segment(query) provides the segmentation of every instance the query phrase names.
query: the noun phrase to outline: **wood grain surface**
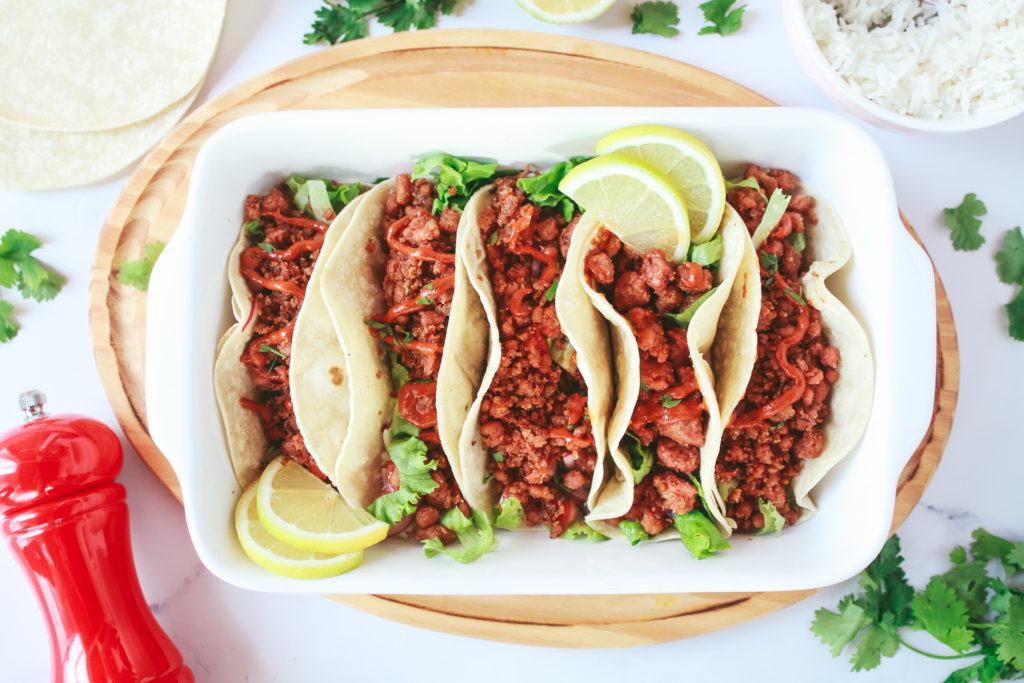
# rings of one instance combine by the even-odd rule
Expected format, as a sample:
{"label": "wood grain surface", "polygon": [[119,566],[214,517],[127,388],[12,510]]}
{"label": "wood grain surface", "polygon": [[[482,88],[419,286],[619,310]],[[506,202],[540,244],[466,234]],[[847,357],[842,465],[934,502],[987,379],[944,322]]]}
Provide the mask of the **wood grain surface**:
{"label": "wood grain surface", "polygon": [[[655,106],[767,106],[771,101],[717,75],[666,58],[603,43],[559,35],[489,30],[432,31],[399,34],[339,45],[283,65],[238,86],[191,114],[154,148],[133,173],[106,220],[94,259],[90,284],[90,324],[97,365],[112,408],[126,436],[157,477],[180,499],[180,489],[172,468],[148,436],[144,395],[145,293],[116,283],[116,265],[122,258],[139,259],[146,241],[170,239],[182,215],[191,167],[200,146],[217,128],[252,113],[281,110],[392,107],[573,106],[616,105]],[[430,629],[495,640],[558,647],[626,647],[683,638],[740,623],[794,603],[814,591],[766,593],[634,595],[619,596],[331,596],[335,600],[379,616]],[[950,429],[958,389],[959,365],[956,336],[948,300],[936,272],[938,335],[937,377],[933,423],[900,478],[893,529],[901,523],[919,499],[940,460]]]}

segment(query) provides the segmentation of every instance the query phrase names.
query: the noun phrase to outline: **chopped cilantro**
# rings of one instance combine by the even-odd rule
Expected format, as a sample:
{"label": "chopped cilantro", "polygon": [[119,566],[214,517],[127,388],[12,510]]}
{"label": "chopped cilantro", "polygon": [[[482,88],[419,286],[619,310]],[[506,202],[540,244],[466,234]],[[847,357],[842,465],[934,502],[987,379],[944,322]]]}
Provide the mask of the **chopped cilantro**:
{"label": "chopped cilantro", "polygon": [[711,24],[701,28],[697,35],[717,33],[724,37],[736,32],[741,26],[742,18],[746,5],[731,9],[736,0],[710,0],[699,5],[704,15],[704,19]]}
{"label": "chopped cilantro", "polygon": [[276,249],[272,244],[265,242],[260,242],[256,245],[265,251],[269,254],[275,253]]}
{"label": "chopped cilantro", "polygon": [[795,292],[787,288],[783,287],[783,291],[801,306],[806,306],[806,300],[801,296]]}
{"label": "chopped cilantro", "polygon": [[121,260],[118,271],[117,278],[120,283],[132,286],[142,291],[147,291],[153,266],[165,247],[164,243],[160,241],[155,241],[145,244],[143,258],[133,261]]}
{"label": "chopped cilantro", "polygon": [[14,308],[13,305],[8,302],[0,300],[0,343],[9,341],[15,337],[20,326],[13,320],[12,316]]}
{"label": "chopped cilantro", "polygon": [[[29,233],[9,228],[0,239],[0,286],[8,288],[16,288],[24,298],[31,298],[39,302],[47,301],[54,298],[65,282],[65,278],[43,265],[31,253],[42,246],[41,240]],[[13,319],[14,306],[8,302],[0,301],[0,343],[9,341],[15,337],[20,327]]]}
{"label": "chopped cilantro", "polygon": [[556,294],[559,282],[559,280],[555,279],[545,292],[544,296],[547,301],[552,301]]}
{"label": "chopped cilantro", "polygon": [[560,182],[574,167],[588,160],[591,157],[573,157],[566,161],[558,163],[545,173],[535,176],[517,179],[517,186],[525,192],[528,200],[535,205],[551,207],[560,206],[566,222],[570,222],[577,209],[576,204],[557,188]]}
{"label": "chopped cilantro", "polygon": [[683,311],[679,313],[661,313],[662,317],[673,321],[680,327],[687,328],[693,316],[699,308],[716,291],[718,284],[703,294],[691,304]]}
{"label": "chopped cilantro", "polygon": [[806,239],[804,233],[800,232],[793,232],[789,237],[789,241],[796,253],[802,253],[806,247]]}
{"label": "chopped cilantro", "polygon": [[488,243],[492,246],[496,245],[500,236],[496,230],[489,235],[488,239]]}
{"label": "chopped cilantro", "polygon": [[243,227],[248,234],[256,238],[261,238],[264,236],[264,232],[263,228],[258,220],[251,220],[246,222]]}
{"label": "chopped cilantro", "polygon": [[768,252],[761,252],[759,255],[760,265],[770,276],[776,273],[778,269],[778,259],[776,255]]}
{"label": "chopped cilantro", "polygon": [[997,273],[1000,280],[1007,284],[1024,284],[1024,236],[1021,232],[1020,226],[1007,231],[1004,237],[1003,248],[994,256],[997,263]]}
{"label": "chopped cilantro", "polygon": [[426,297],[420,297],[416,299],[416,303],[420,305],[433,305],[433,300]]}
{"label": "chopped cilantro", "polygon": [[414,165],[412,178],[416,179],[431,176],[436,178],[438,196],[433,203],[432,212],[438,215],[445,206],[461,210],[474,192],[494,178],[498,174],[497,163],[484,163],[476,160],[460,158],[444,153],[436,153],[424,157]]}
{"label": "chopped cilantro", "polygon": [[1012,338],[1018,341],[1024,341],[1024,288],[1021,288],[1011,302],[1005,306],[1007,312],[1009,324],[1009,333]]}
{"label": "chopped cilantro", "polygon": [[275,348],[271,346],[264,344],[260,344],[259,349],[258,349],[260,353],[270,353],[275,355],[280,358],[284,358],[285,356],[282,352]]}
{"label": "chopped cilantro", "polygon": [[322,41],[332,44],[367,37],[367,21],[375,17],[381,25],[392,28],[395,32],[430,28],[435,25],[438,12],[445,15],[451,15],[459,0],[346,0],[334,4],[325,0],[324,6],[315,11],[316,20],[312,25],[312,31],[303,36],[304,44],[315,44]]}
{"label": "chopped cilantro", "polygon": [[986,214],[987,210],[984,203],[978,199],[974,193],[967,193],[959,206],[944,209],[946,226],[952,231],[951,238],[954,249],[964,251],[971,251],[976,250],[984,244],[985,239],[980,233],[981,220],[976,217]]}
{"label": "chopped cilantro", "polygon": [[673,37],[679,33],[677,26],[679,22],[678,5],[674,2],[653,0],[649,0],[635,5],[630,17],[633,21],[632,34],[646,33],[659,35],[665,37]]}
{"label": "chopped cilantro", "polygon": [[435,289],[434,282],[429,282],[425,287],[424,289],[429,291],[433,291]]}
{"label": "chopped cilantro", "polygon": [[492,458],[497,462],[504,462],[504,457],[502,453],[496,451],[492,454]]}
{"label": "chopped cilantro", "polygon": [[641,381],[640,386],[643,391],[648,392],[652,391],[650,387],[644,383],[642,382]]}
{"label": "chopped cilantro", "polygon": [[642,542],[650,539],[650,535],[644,530],[640,522],[631,520],[621,520],[618,526],[624,537],[629,541],[631,545],[635,546]]}
{"label": "chopped cilantro", "polygon": [[[1007,680],[1020,677],[1024,669],[1024,592],[998,578],[988,577],[986,566],[991,560],[1000,559],[1008,579],[1020,573],[1024,559],[1024,543],[1014,543],[995,536],[982,529],[976,529],[970,551],[974,558],[960,545],[949,554],[954,566],[946,572],[931,578],[923,591],[916,592],[907,582],[902,566],[898,537],[892,536],[862,575],[860,585],[864,591],[862,596],[847,595],[838,603],[838,613],[823,608],[817,611],[811,629],[830,649],[833,656],[838,658],[847,644],[858,640],[851,662],[854,671],[878,667],[883,656],[893,656],[902,644],[926,657],[952,660],[957,658],[980,657],[977,661],[952,672],[946,680],[954,682]],[[926,631],[937,640],[955,651],[953,655],[936,655],[908,645],[899,634],[901,628]]]}
{"label": "chopped cilantro", "polygon": [[660,397],[660,402],[663,407],[670,408],[678,406],[681,402],[681,399],[676,399],[669,395],[665,394]]}

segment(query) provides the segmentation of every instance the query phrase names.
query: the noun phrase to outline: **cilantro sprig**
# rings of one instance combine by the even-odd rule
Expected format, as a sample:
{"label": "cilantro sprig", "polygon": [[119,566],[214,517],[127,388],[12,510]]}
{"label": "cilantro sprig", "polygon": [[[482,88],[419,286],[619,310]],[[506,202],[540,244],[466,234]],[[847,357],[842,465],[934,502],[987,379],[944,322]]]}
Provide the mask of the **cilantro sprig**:
{"label": "cilantro sprig", "polygon": [[316,20],[312,23],[311,32],[304,35],[303,42],[312,45],[322,41],[331,44],[365,38],[368,34],[367,21],[375,18],[380,24],[392,28],[395,33],[412,29],[426,29],[434,26],[439,12],[444,15],[451,15],[459,0],[344,0],[336,3],[325,0],[324,5],[315,11]]}
{"label": "cilantro sprig", "polygon": [[987,214],[987,209],[984,203],[976,197],[975,193],[966,193],[959,206],[944,209],[945,223],[951,231],[951,238],[954,249],[962,251],[973,251],[978,249],[985,243],[985,238],[980,233],[981,221],[978,217]]}
{"label": "cilantro sprig", "polygon": [[1007,284],[1017,284],[1019,288],[1015,297],[1006,307],[1009,325],[1009,332],[1012,338],[1019,341],[1024,341],[1024,237],[1019,226],[1006,232],[1004,236],[1003,247],[995,256],[997,264],[997,274],[1000,280]]}
{"label": "cilantro sprig", "polygon": [[157,259],[165,248],[165,243],[161,241],[153,241],[145,244],[143,258],[131,261],[122,258],[118,267],[117,279],[119,283],[131,286],[141,291],[147,291],[152,270]]}
{"label": "cilantro sprig", "polygon": [[[0,239],[0,287],[17,289],[21,293],[23,298],[30,298],[40,302],[52,300],[66,281],[64,277],[43,265],[32,253],[43,245],[35,235],[15,229],[8,229]],[[14,306],[8,302],[0,301],[0,343],[9,341],[16,336],[20,326],[13,318]]]}
{"label": "cilantro sprig", "polygon": [[[855,643],[855,650],[850,660],[854,672],[879,666],[882,656],[891,657],[903,646],[926,657],[952,660],[977,657],[981,658],[952,672],[946,681],[950,683],[965,683],[972,680],[991,681],[1019,678],[1024,671],[1024,592],[1005,581],[1024,571],[1024,542],[1011,542],[979,528],[974,531],[969,551],[960,545],[949,554],[954,567],[944,573],[932,577],[924,589],[916,592],[909,584],[903,569],[898,536],[893,535],[860,578],[861,596],[850,594],[841,599],[835,612],[824,608],[817,611],[811,629],[830,649],[834,657],[840,656],[847,644]],[[925,631],[956,654],[933,654],[908,644],[901,636],[905,629]],[[988,566],[995,559],[1001,564],[1005,577],[989,576]]]}
{"label": "cilantro sprig", "polygon": [[632,34],[646,33],[660,35],[664,37],[673,37],[679,33],[677,26],[679,22],[678,6],[674,2],[653,0],[636,4],[630,16],[633,22]]}
{"label": "cilantro sprig", "polygon": [[724,37],[738,31],[742,23],[742,18],[746,5],[731,9],[736,0],[710,0],[699,5],[706,19],[710,24],[700,29],[698,35],[717,33]]}

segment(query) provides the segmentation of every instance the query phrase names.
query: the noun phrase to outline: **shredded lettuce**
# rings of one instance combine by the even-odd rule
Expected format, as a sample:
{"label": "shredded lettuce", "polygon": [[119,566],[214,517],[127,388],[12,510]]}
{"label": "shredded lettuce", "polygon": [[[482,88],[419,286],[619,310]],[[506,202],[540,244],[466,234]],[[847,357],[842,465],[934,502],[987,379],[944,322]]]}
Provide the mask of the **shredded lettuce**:
{"label": "shredded lettuce", "polygon": [[561,536],[561,538],[573,540],[585,539],[591,543],[609,540],[610,539],[591,527],[581,520],[576,520],[573,524],[569,526]]}
{"label": "shredded lettuce", "polygon": [[722,500],[726,500],[731,492],[737,487],[738,483],[736,480],[727,481],[721,480],[717,482],[717,487]]}
{"label": "shredded lettuce", "polygon": [[730,190],[741,187],[745,187],[755,189],[764,196],[763,192],[756,178],[752,177],[749,177],[736,182],[725,179],[725,186],[727,191]]}
{"label": "shredded lettuce", "polygon": [[446,549],[441,541],[435,538],[424,541],[424,552],[428,559],[442,552],[455,561],[463,564],[470,563],[478,559],[485,553],[494,549],[497,544],[490,521],[484,512],[476,510],[471,512],[471,518],[466,517],[457,507],[445,513],[440,520],[441,524],[454,531],[463,547],[459,549]]}
{"label": "shredded lettuce", "polygon": [[679,313],[662,313],[661,316],[675,322],[679,327],[686,328],[701,305],[710,298],[717,289],[719,285],[715,285],[692,303],[683,311]]}
{"label": "shredded lettuce", "polygon": [[516,529],[521,526],[525,518],[525,512],[522,504],[518,498],[510,497],[495,506],[494,526],[499,528],[508,529]]}
{"label": "shredded lettuce", "polygon": [[765,535],[771,533],[780,534],[785,525],[785,520],[782,515],[778,512],[774,504],[759,497],[758,504],[759,509],[764,519],[764,526],[756,535]]}
{"label": "shredded lettuce", "polygon": [[633,546],[650,539],[650,535],[644,530],[640,522],[631,520],[621,520],[618,525],[624,536]]}
{"label": "shredded lettuce", "polygon": [[764,213],[761,220],[752,237],[755,248],[759,248],[760,246],[776,227],[788,207],[790,201],[790,197],[777,188],[769,199]]}
{"label": "shredded lettuce", "polygon": [[705,559],[720,550],[728,549],[730,546],[716,526],[702,511],[692,510],[686,514],[676,515],[674,522],[683,544],[696,559]]}
{"label": "shredded lettuce", "polygon": [[517,179],[517,186],[526,193],[528,201],[538,206],[561,206],[564,217],[567,223],[571,221],[574,214],[578,209],[575,203],[557,188],[559,184],[572,168],[590,159],[592,157],[573,157],[566,161],[556,164],[547,172],[537,176]]}
{"label": "shredded lettuce", "polygon": [[340,212],[342,208],[358,196],[361,191],[360,183],[342,184],[326,179],[309,179],[297,174],[289,177],[286,182],[293,195],[296,206],[302,211],[314,219],[322,221],[329,221]]}
{"label": "shredded lettuce", "polygon": [[488,163],[457,157],[444,153],[434,153],[423,158],[414,165],[412,178],[417,179],[432,176],[437,180],[437,196],[432,207],[432,213],[439,214],[444,207],[452,207],[461,211],[471,195],[497,175],[497,163]]}
{"label": "shredded lettuce", "polygon": [[655,453],[653,448],[649,447],[644,447],[640,440],[634,433],[627,431],[623,442],[623,448],[630,461],[630,465],[633,473],[634,485],[638,485],[651,470],[653,465]]}
{"label": "shredded lettuce", "polygon": [[722,256],[722,237],[719,231],[709,241],[699,244],[691,244],[687,260],[698,264],[704,267],[708,267],[718,262]]}

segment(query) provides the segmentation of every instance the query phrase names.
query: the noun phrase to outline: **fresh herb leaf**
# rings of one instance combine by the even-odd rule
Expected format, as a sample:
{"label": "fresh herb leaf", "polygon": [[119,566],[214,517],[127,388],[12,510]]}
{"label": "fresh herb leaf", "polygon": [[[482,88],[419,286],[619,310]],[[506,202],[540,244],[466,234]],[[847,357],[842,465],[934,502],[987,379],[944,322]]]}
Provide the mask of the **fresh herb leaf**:
{"label": "fresh herb leaf", "polygon": [[504,462],[504,458],[503,454],[497,451],[495,451],[492,455],[493,460],[496,462]]}
{"label": "fresh herb leaf", "polygon": [[952,231],[952,241],[954,249],[964,251],[971,251],[976,250],[984,244],[985,239],[980,233],[981,220],[976,217],[985,215],[987,211],[984,203],[978,199],[974,193],[967,193],[959,206],[944,209],[946,226]]}
{"label": "fresh herb leaf", "polygon": [[577,520],[566,529],[560,537],[569,540],[579,540],[584,539],[588,542],[592,543],[606,541],[610,539],[591,527],[581,520]]}
{"label": "fresh herb leaf", "polygon": [[453,207],[461,211],[471,195],[497,175],[497,163],[484,163],[476,160],[460,158],[444,153],[436,153],[425,157],[414,165],[412,178],[417,179],[432,176],[437,180],[437,197],[432,207],[432,212],[438,215],[443,208]]}
{"label": "fresh herb leaf", "polygon": [[41,241],[35,236],[29,233],[9,228],[0,239],[0,286],[17,288],[24,298],[31,298],[40,302],[53,299],[66,281],[64,277],[49,269],[30,253],[41,247]]}
{"label": "fresh herb leaf", "polygon": [[687,328],[693,316],[704,302],[711,297],[718,287],[716,284],[692,303],[683,311],[679,313],[662,313],[661,316],[674,322],[681,328]]}
{"label": "fresh herb leaf", "polygon": [[757,532],[757,535],[764,535],[773,533],[777,535],[781,532],[785,525],[785,519],[777,510],[772,502],[759,498],[758,503],[759,510],[762,515],[764,522],[762,529]]}
{"label": "fresh herb leaf", "polygon": [[639,439],[634,433],[627,431],[622,442],[623,449],[629,459],[633,477],[634,485],[639,485],[644,478],[652,469],[655,456],[654,448],[650,446],[645,447]]}
{"label": "fresh herb leaf", "polygon": [[14,309],[13,305],[5,301],[0,301],[0,344],[9,341],[15,337],[20,327],[13,319],[12,315]]}
{"label": "fresh herb leaf", "polygon": [[839,657],[844,647],[863,629],[873,622],[863,607],[856,602],[852,594],[841,599],[838,606],[838,612],[833,612],[825,608],[818,609],[815,613],[815,617],[811,625],[811,631],[826,645],[830,647],[830,651],[833,657]]}
{"label": "fresh herb leaf", "polygon": [[864,600],[870,615],[878,621],[886,613],[891,613],[894,618],[894,626],[905,626],[911,622],[910,604],[914,594],[913,588],[908,583],[902,567],[903,558],[900,553],[900,546],[898,536],[894,535],[888,539],[876,559],[863,571],[859,584],[865,592]]}
{"label": "fresh herb leaf", "polygon": [[692,510],[687,513],[675,516],[674,524],[684,545],[696,559],[705,559],[720,550],[728,549],[730,546],[716,526],[702,511]]}
{"label": "fresh herb leaf", "polygon": [[332,44],[364,38],[368,35],[367,26],[367,17],[369,13],[348,7],[344,4],[332,4],[325,1],[324,6],[317,9],[314,14],[317,18],[312,25],[312,31],[303,36],[303,43],[310,45],[323,41]]}
{"label": "fresh herb leaf", "polygon": [[576,166],[592,158],[580,156],[572,158],[554,165],[551,169],[540,175],[517,179],[517,186],[525,192],[528,200],[538,206],[561,207],[566,222],[570,222],[578,209],[576,205],[572,200],[559,190],[559,185],[564,177]]}
{"label": "fresh herb leaf", "polygon": [[1021,232],[1020,226],[1006,232],[1004,236],[1003,247],[995,256],[997,263],[997,273],[1000,280],[1007,284],[1024,284],[1024,236]]}
{"label": "fresh herb leaf", "polygon": [[911,604],[912,613],[921,626],[936,639],[959,652],[964,652],[974,645],[973,633],[967,628],[969,622],[966,604],[959,598],[954,590],[940,577],[936,576],[930,580],[924,592],[916,594]]}
{"label": "fresh herb leaf", "polygon": [[514,497],[509,497],[495,506],[494,525],[496,527],[506,529],[518,529],[522,524],[525,517],[525,512],[522,504],[518,498]]}
{"label": "fresh herb leaf", "polygon": [[675,2],[650,0],[636,4],[630,16],[633,22],[632,34],[646,33],[659,35],[665,37],[673,37],[679,33],[677,26],[679,22],[678,6]]}
{"label": "fresh herb leaf", "polygon": [[644,530],[640,522],[632,520],[621,520],[618,526],[624,537],[629,541],[631,545],[635,546],[642,542],[650,539],[650,535]]}
{"label": "fresh herb leaf", "polygon": [[272,244],[265,242],[260,242],[256,245],[265,251],[269,254],[275,253],[276,249]]}
{"label": "fresh herb leaf", "polygon": [[496,230],[489,235],[488,239],[488,243],[492,246],[496,245],[500,236]]}
{"label": "fresh herb leaf", "polygon": [[1012,338],[1018,341],[1024,341],[1024,288],[1021,288],[1010,303],[1005,306],[1008,318],[1009,333]]}
{"label": "fresh herb leaf", "polygon": [[803,297],[798,294],[787,288],[783,287],[784,292],[800,305],[803,306],[807,306],[806,302]]}
{"label": "fresh herb leaf", "polygon": [[986,562],[992,559],[999,559],[1008,575],[1016,574],[1024,569],[1024,542],[1014,543],[990,533],[984,529],[978,528],[971,534],[974,539],[970,546],[971,551],[975,558]]}
{"label": "fresh herb leaf", "polygon": [[275,348],[271,346],[264,344],[260,344],[259,349],[258,349],[260,353],[270,353],[279,357],[280,358],[284,358],[285,356],[282,352]]}
{"label": "fresh herb leaf", "polygon": [[648,392],[652,391],[652,390],[649,386],[642,382],[641,381],[640,386],[643,391]]}
{"label": "fresh herb leaf", "polygon": [[1011,666],[1019,672],[1024,671],[1024,595],[1018,592],[1010,598],[1006,613],[999,618],[996,625],[988,630],[988,634],[996,645],[996,656],[1001,663]]}
{"label": "fresh herb leaf", "polygon": [[552,301],[556,294],[559,283],[559,279],[555,279],[545,292],[544,296],[547,301]]}
{"label": "fresh herb leaf", "polygon": [[420,305],[433,305],[433,300],[426,297],[420,297],[416,299],[416,303]]}
{"label": "fresh herb leaf", "polygon": [[257,239],[263,238],[264,234],[263,228],[258,220],[250,220],[244,224],[244,228],[247,233]]}
{"label": "fresh herb leaf", "polygon": [[117,278],[120,283],[132,286],[142,291],[147,291],[151,273],[157,259],[166,245],[160,241],[154,241],[144,245],[144,258],[133,261],[122,259],[119,266]]}
{"label": "fresh herb leaf", "polygon": [[317,19],[312,26],[312,31],[304,36],[303,43],[313,44],[323,41],[332,44],[367,37],[367,21],[375,17],[381,25],[391,27],[395,32],[430,28],[435,25],[438,12],[444,15],[451,15],[459,0],[346,0],[334,4],[325,0],[325,5],[314,12]]}
{"label": "fresh herb leaf", "polygon": [[759,254],[760,264],[767,274],[774,275],[778,269],[778,259],[776,255],[771,253],[763,251]]}
{"label": "fresh herb leaf", "polygon": [[802,253],[806,247],[806,239],[804,233],[800,232],[795,232],[790,234],[789,241],[796,253]]}
{"label": "fresh herb leaf", "polygon": [[669,395],[665,394],[660,397],[660,402],[663,407],[670,408],[678,406],[682,402],[681,399],[676,399]]}
{"label": "fresh herb leaf", "polygon": [[895,654],[899,646],[899,642],[889,624],[887,622],[882,624],[873,623],[861,637],[851,661],[853,671],[869,670],[876,667],[880,664],[882,656],[891,657]]}
{"label": "fresh herb leaf", "polygon": [[704,15],[704,19],[712,24],[699,29],[698,35],[717,33],[724,37],[737,31],[741,26],[742,18],[746,5],[730,10],[736,0],[711,0],[698,5]]}

